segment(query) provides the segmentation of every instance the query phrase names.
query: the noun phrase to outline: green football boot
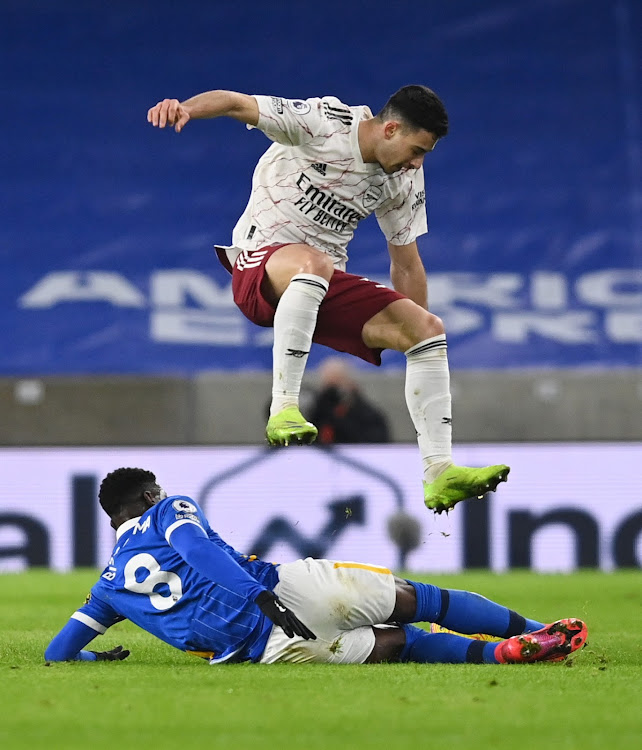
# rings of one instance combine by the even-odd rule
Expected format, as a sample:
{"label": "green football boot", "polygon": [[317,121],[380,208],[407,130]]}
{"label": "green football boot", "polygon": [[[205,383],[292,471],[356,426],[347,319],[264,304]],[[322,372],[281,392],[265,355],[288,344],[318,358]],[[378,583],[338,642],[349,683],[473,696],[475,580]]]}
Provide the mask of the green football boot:
{"label": "green football boot", "polygon": [[266,436],[268,443],[272,446],[287,446],[291,443],[304,444],[309,444],[315,441],[318,431],[314,425],[306,420],[296,406],[291,406],[285,408],[269,419],[266,429]]}
{"label": "green football boot", "polygon": [[458,502],[470,498],[481,498],[487,491],[495,491],[498,484],[506,480],[510,470],[507,465],[494,465],[489,467],[477,468],[462,467],[454,464],[450,466],[431,483],[424,482],[424,501],[427,508],[438,514],[452,509]]}

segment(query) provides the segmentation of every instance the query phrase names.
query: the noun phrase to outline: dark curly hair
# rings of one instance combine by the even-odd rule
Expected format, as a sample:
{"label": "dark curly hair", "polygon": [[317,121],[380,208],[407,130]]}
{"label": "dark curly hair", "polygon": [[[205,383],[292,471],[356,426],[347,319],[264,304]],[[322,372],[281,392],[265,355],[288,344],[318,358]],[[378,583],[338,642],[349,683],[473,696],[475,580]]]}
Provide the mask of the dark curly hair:
{"label": "dark curly hair", "polygon": [[415,130],[420,129],[433,133],[438,137],[444,137],[448,132],[448,116],[444,105],[435,92],[423,85],[406,85],[392,95],[377,117],[383,120],[399,119]]}
{"label": "dark curly hair", "polygon": [[149,490],[156,490],[158,486],[155,475],[150,471],[139,468],[120,468],[111,472],[103,479],[99,491],[99,501],[101,506],[110,517],[117,515],[124,507],[134,504],[141,499],[142,494]]}

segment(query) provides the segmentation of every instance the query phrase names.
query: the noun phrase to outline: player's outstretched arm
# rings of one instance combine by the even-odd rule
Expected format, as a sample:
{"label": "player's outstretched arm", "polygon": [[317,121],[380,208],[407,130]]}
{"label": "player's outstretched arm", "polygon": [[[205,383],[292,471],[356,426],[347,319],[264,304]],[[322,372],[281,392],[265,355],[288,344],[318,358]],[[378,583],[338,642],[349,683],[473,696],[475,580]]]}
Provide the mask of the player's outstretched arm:
{"label": "player's outstretched arm", "polygon": [[258,125],[259,115],[258,105],[254,97],[242,93],[222,90],[214,90],[199,94],[182,102],[176,99],[165,99],[149,109],[147,115],[147,121],[155,127],[163,128],[167,126],[173,127],[178,134],[191,119],[203,119],[227,116],[253,126]]}
{"label": "player's outstretched arm", "polygon": [[130,654],[129,650],[124,650],[122,646],[118,646],[108,651],[99,652],[83,650],[99,633],[94,629],[75,619],[71,618],[57,635],[52,639],[45,652],[45,660],[49,662],[56,661],[72,661],[76,660],[87,661],[106,661],[123,660]]}

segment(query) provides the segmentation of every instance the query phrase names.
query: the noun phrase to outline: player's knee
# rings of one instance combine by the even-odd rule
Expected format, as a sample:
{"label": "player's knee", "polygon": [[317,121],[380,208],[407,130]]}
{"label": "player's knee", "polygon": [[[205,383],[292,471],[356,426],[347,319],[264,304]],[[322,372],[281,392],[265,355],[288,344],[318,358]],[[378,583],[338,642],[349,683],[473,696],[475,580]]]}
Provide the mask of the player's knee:
{"label": "player's knee", "polygon": [[439,317],[422,308],[417,305],[403,330],[406,336],[404,344],[407,349],[425,340],[445,333],[443,322]]}
{"label": "player's knee", "polygon": [[311,252],[307,253],[305,260],[299,272],[317,275],[329,281],[334,271],[334,265],[332,257],[313,248],[310,248]]}
{"label": "player's knee", "polygon": [[301,273],[309,273],[318,275],[328,278],[332,275],[334,268],[332,257],[325,253],[315,248],[305,244],[288,245],[279,250],[269,259],[266,267],[269,269],[271,265],[281,266],[287,269],[291,276]]}
{"label": "player's knee", "polygon": [[270,287],[278,299],[285,290],[294,276],[300,273],[306,273],[320,276],[329,281],[334,271],[334,265],[331,256],[307,245],[299,244],[297,245],[289,245],[278,250],[269,257],[266,264],[266,276]]}
{"label": "player's knee", "polygon": [[412,622],[417,610],[417,605],[416,588],[405,580],[395,577],[395,605],[391,616],[387,622]]}
{"label": "player's knee", "polygon": [[363,329],[363,339],[367,346],[392,349],[403,352],[417,344],[427,339],[444,333],[444,325],[440,318],[414,302],[408,298],[403,298],[395,301],[390,304],[366,323]]}
{"label": "player's knee", "polygon": [[378,628],[373,628],[375,637],[375,643],[372,651],[364,663],[371,663],[394,662],[398,661],[405,645],[405,632],[398,627],[384,629]]}
{"label": "player's knee", "polygon": [[415,323],[415,327],[417,330],[417,334],[426,337],[437,335],[444,332],[444,325],[442,320],[436,315],[420,307],[420,312],[416,313]]}

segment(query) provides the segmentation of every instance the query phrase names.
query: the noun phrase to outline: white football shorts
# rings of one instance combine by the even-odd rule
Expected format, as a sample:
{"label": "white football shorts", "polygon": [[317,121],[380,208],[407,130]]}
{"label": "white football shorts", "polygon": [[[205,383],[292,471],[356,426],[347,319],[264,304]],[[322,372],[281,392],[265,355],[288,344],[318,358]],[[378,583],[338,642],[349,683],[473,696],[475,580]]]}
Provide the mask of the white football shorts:
{"label": "white football shorts", "polygon": [[373,626],[384,624],[392,615],[396,598],[394,575],[386,568],[368,564],[308,558],[279,566],[279,582],[274,590],[283,604],[293,611],[302,622],[317,636],[317,640],[306,640],[298,636],[289,639],[280,627],[273,627],[260,663],[288,662],[363,663],[373,650],[375,641]]}

